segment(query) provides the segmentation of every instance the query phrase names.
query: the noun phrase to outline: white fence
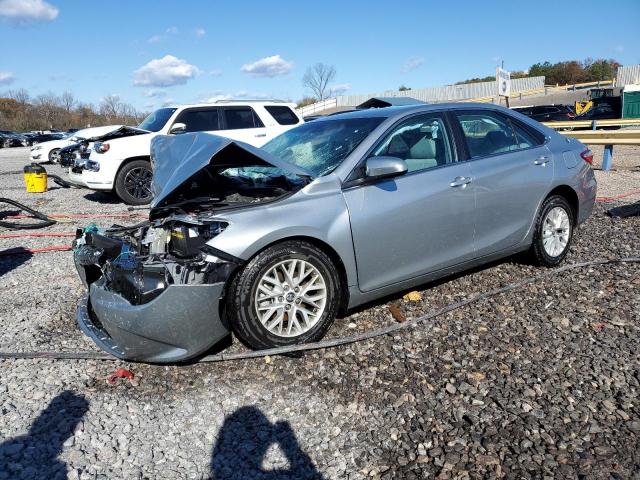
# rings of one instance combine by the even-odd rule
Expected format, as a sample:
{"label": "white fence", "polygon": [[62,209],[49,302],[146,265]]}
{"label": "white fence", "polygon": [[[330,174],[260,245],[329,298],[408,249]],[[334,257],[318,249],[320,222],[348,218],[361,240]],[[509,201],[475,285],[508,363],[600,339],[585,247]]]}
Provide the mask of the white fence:
{"label": "white fence", "polygon": [[[425,102],[434,103],[463,100],[496,95],[497,89],[495,81],[468,84],[452,85],[437,87],[433,87],[403,91],[391,90],[375,93],[356,95],[344,95],[306,106],[297,111],[304,117],[332,108],[341,107],[354,107],[373,97],[411,97]],[[544,76],[513,79],[511,88],[512,94],[522,91],[544,88]]]}

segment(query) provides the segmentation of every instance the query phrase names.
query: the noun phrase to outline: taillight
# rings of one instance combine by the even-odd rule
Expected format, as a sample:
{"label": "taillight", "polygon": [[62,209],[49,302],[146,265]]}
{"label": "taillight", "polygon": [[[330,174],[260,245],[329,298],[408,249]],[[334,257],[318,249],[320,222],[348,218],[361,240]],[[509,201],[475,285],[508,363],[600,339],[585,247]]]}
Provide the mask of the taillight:
{"label": "taillight", "polygon": [[575,116],[576,115],[570,112],[568,112],[564,115],[569,118],[574,118]]}
{"label": "taillight", "polygon": [[585,149],[580,155],[583,160],[589,164],[592,165],[593,161],[593,152],[589,149]]}

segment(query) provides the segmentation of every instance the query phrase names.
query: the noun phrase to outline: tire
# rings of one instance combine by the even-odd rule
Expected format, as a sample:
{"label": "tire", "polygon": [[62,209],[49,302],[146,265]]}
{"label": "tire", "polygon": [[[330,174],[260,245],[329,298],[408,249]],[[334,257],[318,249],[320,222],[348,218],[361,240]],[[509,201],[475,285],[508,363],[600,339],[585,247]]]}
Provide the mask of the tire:
{"label": "tire", "polygon": [[[291,240],[270,247],[259,253],[234,277],[228,292],[225,312],[232,330],[243,343],[252,349],[263,349],[312,342],[322,338],[338,314],[341,291],[340,278],[337,268],[329,257],[322,251],[313,245],[303,241]],[[291,271],[294,285],[289,285],[283,269],[291,266],[294,261],[296,266]],[[264,277],[281,278],[280,286],[267,282]],[[317,273],[318,277],[305,296],[303,293]],[[264,296],[266,286],[275,293],[272,298]],[[300,284],[295,283],[302,275],[302,265],[306,274]],[[262,307],[264,325],[258,313],[257,307]],[[271,307],[271,302],[282,307]],[[307,303],[307,299],[314,299],[312,303]],[[318,298],[322,296],[324,290],[324,300]]]}
{"label": "tire", "polygon": [[124,165],[117,174],[115,182],[115,192],[120,199],[127,204],[132,205],[145,205],[150,203],[152,199],[151,189],[152,170],[150,162],[146,160],[134,160]]}
{"label": "tire", "polygon": [[[529,254],[532,262],[540,266],[553,267],[559,264],[566,257],[571,245],[575,223],[573,209],[565,198],[555,194],[544,201],[537,216],[533,241]],[[552,227],[545,230],[545,226]]]}
{"label": "tire", "polygon": [[48,159],[50,163],[54,164],[58,164],[60,161],[60,157],[59,155],[60,149],[53,149],[49,152],[48,157]]}

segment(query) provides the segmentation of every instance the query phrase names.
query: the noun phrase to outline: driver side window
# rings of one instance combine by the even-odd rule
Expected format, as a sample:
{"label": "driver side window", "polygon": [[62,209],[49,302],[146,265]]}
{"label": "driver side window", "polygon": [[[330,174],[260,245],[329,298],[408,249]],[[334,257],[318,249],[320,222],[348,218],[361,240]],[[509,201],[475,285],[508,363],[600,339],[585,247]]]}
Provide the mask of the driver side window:
{"label": "driver side window", "polygon": [[454,161],[453,152],[449,135],[442,117],[437,114],[416,116],[401,123],[390,133],[374,151],[373,156],[389,156],[403,159],[407,163],[408,173],[426,170],[449,164]]}

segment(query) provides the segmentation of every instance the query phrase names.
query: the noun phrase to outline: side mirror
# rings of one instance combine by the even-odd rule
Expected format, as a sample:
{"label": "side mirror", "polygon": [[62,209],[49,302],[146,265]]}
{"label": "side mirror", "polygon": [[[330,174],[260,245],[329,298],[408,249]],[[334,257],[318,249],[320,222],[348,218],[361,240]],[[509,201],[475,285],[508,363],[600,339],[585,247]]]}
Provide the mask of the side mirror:
{"label": "side mirror", "polygon": [[174,123],[172,127],[170,128],[169,133],[170,134],[177,134],[184,133],[186,130],[186,124],[182,123]]}
{"label": "side mirror", "polygon": [[365,174],[367,178],[376,179],[389,178],[399,176],[404,174],[408,171],[408,167],[405,161],[399,158],[390,156],[380,156],[376,157],[371,157],[366,160]]}

